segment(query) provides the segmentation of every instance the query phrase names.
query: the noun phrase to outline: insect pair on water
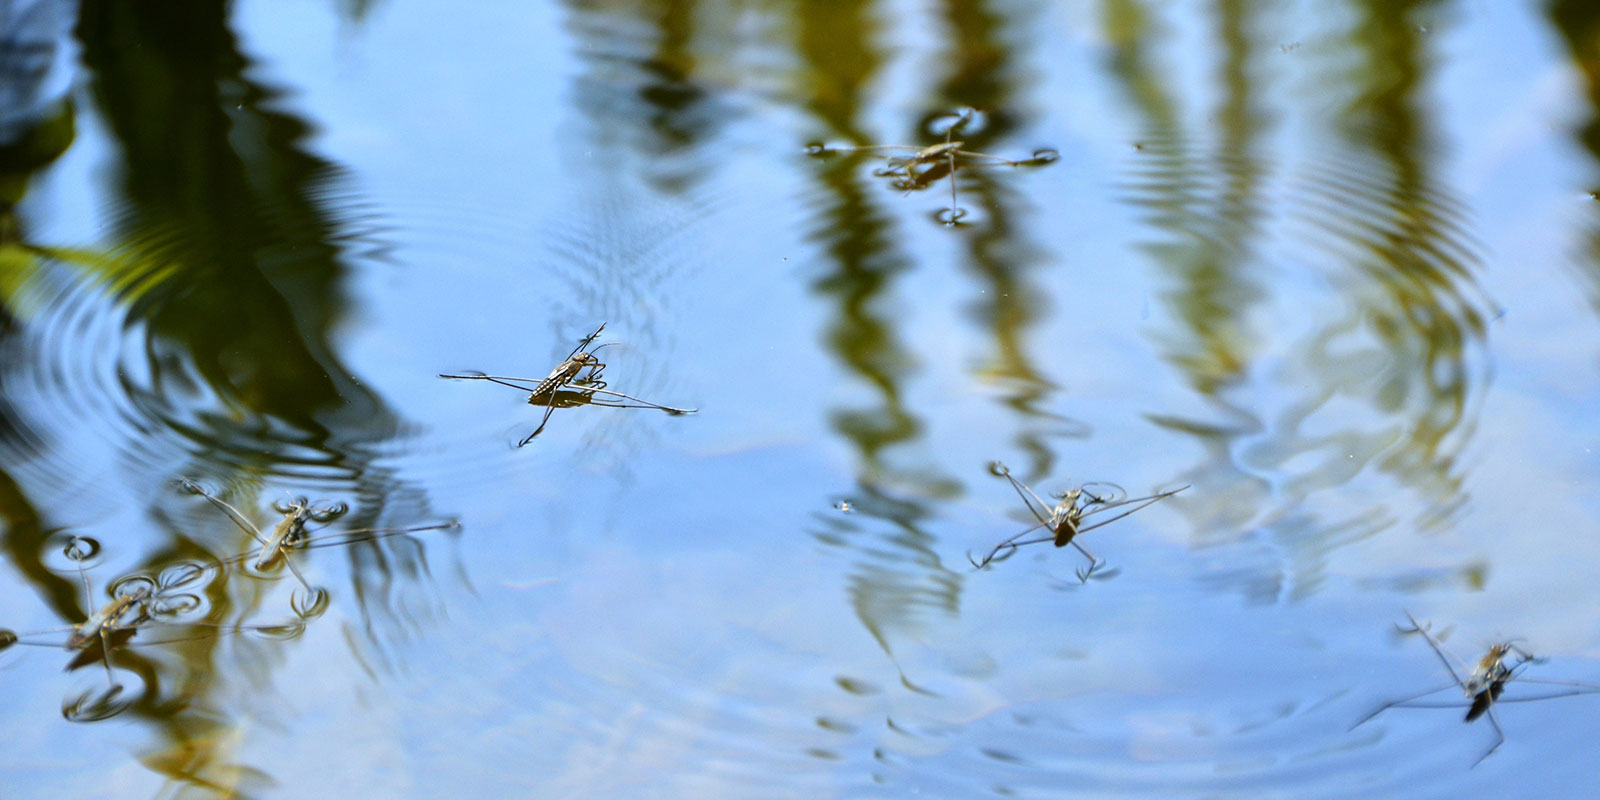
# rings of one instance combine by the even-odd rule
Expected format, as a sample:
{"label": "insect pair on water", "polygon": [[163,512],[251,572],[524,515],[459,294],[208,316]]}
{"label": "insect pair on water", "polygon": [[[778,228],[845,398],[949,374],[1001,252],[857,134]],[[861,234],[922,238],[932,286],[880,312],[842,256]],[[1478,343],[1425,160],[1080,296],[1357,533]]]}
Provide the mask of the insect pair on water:
{"label": "insect pair on water", "polygon": [[[1351,731],[1370,721],[1385,711],[1397,708],[1466,708],[1464,721],[1470,723],[1480,718],[1487,718],[1494,733],[1494,743],[1472,763],[1474,767],[1496,751],[1506,738],[1494,711],[1496,704],[1532,702],[1584,694],[1600,693],[1600,684],[1563,680],[1531,678],[1521,675],[1527,667],[1544,661],[1516,644],[1514,640],[1492,644],[1476,664],[1470,667],[1441,643],[1426,627],[1406,611],[1409,627],[1400,627],[1401,633],[1421,635],[1452,678],[1451,682],[1384,704],[1351,726]],[[1501,696],[1513,681],[1517,684],[1548,688],[1508,697]],[[1465,700],[1427,700],[1431,696],[1450,690],[1460,690]]]}
{"label": "insect pair on water", "polygon": [[545,407],[545,411],[538,427],[517,444],[524,447],[542,432],[556,409],[588,405],[616,408],[645,408],[663,411],[674,416],[695,413],[696,409],[665,406],[609,389],[602,376],[606,365],[595,353],[603,348],[620,344],[616,342],[594,345],[605,326],[603,322],[596,330],[587,336],[543,379],[490,375],[478,372],[439,374],[440,378],[460,380],[484,380],[529,393],[528,404]]}
{"label": "insect pair on water", "polygon": [[979,113],[975,109],[965,108],[937,119],[935,130],[942,130],[944,141],[929,145],[898,145],[827,146],[820,144],[809,145],[805,151],[812,156],[862,153],[885,158],[885,165],[873,171],[875,177],[888,178],[890,187],[904,192],[921,191],[948,177],[950,189],[950,207],[939,217],[946,226],[954,226],[967,213],[958,204],[956,173],[959,169],[1042,166],[1058,160],[1060,155],[1053,149],[1038,149],[1027,159],[1014,159],[965,149],[966,142],[953,138],[961,131],[971,132]]}
{"label": "insect pair on water", "polygon": [[[1187,486],[1136,498],[1128,498],[1120,488],[1110,484],[1090,483],[1054,494],[1055,504],[1049,503],[1028,486],[1014,477],[1003,463],[996,461],[990,465],[991,474],[1006,478],[1027,507],[1036,524],[998,543],[981,559],[968,558],[975,568],[983,568],[996,561],[1008,558],[1021,546],[1049,542],[1059,548],[1070,545],[1088,560],[1088,565],[1075,571],[1081,583],[1085,582],[1106,564],[1076,540],[1077,536],[1123,518],[1154,503],[1183,491]],[[1121,513],[1099,519],[1098,514],[1122,508]],[[1042,530],[1042,535],[1026,538]],[[1092,522],[1085,524],[1085,520],[1096,516]]]}
{"label": "insect pair on water", "polygon": [[[100,545],[88,537],[70,536],[62,552],[75,566],[83,585],[87,619],[75,624],[21,633],[0,628],[0,651],[16,645],[62,648],[75,654],[66,669],[72,670],[99,660],[104,664],[109,690],[96,698],[86,694],[63,709],[70,719],[87,721],[106,718],[120,712],[128,704],[119,699],[122,688],[113,677],[110,655],[119,648],[171,644],[247,632],[269,638],[288,639],[302,632],[306,620],[321,614],[328,607],[328,591],[310,586],[295,562],[304,550],[374,541],[395,535],[456,527],[456,522],[420,526],[347,530],[317,535],[307,527],[312,523],[328,523],[347,511],[344,505],[315,506],[303,498],[273,505],[283,517],[266,535],[236,508],[187,478],[178,483],[218,508],[256,541],[256,549],[225,558],[183,561],[164,568],[154,575],[132,574],[113,581],[109,588],[110,600],[98,605],[86,566],[100,551]],[[291,600],[296,620],[263,625],[221,623],[200,619],[209,576],[214,577],[234,565],[249,563],[255,572],[269,571],[282,561],[305,590],[305,595]]]}

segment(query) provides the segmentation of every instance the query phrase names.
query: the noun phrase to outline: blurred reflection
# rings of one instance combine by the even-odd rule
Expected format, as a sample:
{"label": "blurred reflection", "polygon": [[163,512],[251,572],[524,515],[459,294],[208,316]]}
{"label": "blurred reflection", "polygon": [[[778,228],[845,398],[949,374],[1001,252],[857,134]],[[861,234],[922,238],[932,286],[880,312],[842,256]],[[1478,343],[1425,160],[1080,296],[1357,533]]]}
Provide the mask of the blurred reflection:
{"label": "blurred reflection", "polygon": [[[671,388],[673,332],[661,324],[663,287],[697,266],[697,246],[719,220],[700,190],[722,157],[707,144],[719,141],[735,110],[717,89],[736,78],[737,40],[723,15],[708,15],[703,5],[687,0],[566,2],[564,23],[580,63],[569,93],[582,125],[568,138],[581,144],[566,152],[587,175],[579,183],[583,195],[564,199],[559,217],[542,226],[537,236],[550,250],[538,267],[561,283],[548,299],[549,335],[555,342],[569,338],[574,329],[606,320],[619,343],[618,369],[625,371],[629,393],[644,397],[677,395]],[[589,431],[588,444],[578,457],[586,468],[606,471],[620,483],[628,483],[639,462],[631,456],[649,445],[655,428],[634,419],[620,419]],[[683,406],[700,406],[699,399],[683,398]]]}
{"label": "blurred reflection", "polygon": [[[901,388],[913,367],[911,354],[895,333],[898,317],[887,307],[893,279],[910,265],[906,256],[895,248],[891,220],[878,206],[882,187],[860,180],[853,158],[834,158],[807,164],[820,183],[811,198],[814,216],[808,234],[824,251],[823,274],[812,284],[815,291],[830,301],[834,314],[824,333],[824,344],[864,391],[867,405],[831,411],[830,423],[854,448],[860,461],[856,490],[849,498],[854,514],[821,517],[833,531],[819,535],[823,541],[850,547],[852,560],[846,590],[858,619],[895,663],[895,638],[915,634],[927,614],[955,615],[963,576],[946,568],[933,550],[934,538],[923,529],[931,514],[925,498],[949,497],[959,491],[959,484],[932,471],[926,458],[909,467],[890,463],[888,451],[902,451],[923,437],[923,422],[906,407]],[[809,75],[802,104],[823,129],[815,140],[869,141],[857,124],[863,90],[885,59],[875,45],[871,3],[834,3],[826,13],[803,14],[797,23],[800,54]],[[914,677],[901,674],[903,684],[918,692]]]}
{"label": "blurred reflection", "polygon": [[[10,356],[9,343],[23,313],[19,294],[41,256],[30,242],[16,207],[24,200],[32,177],[56,161],[69,147],[75,134],[75,115],[63,81],[59,87],[51,85],[51,75],[61,69],[63,42],[71,21],[67,5],[40,0],[0,4],[0,355]],[[44,443],[26,426],[8,394],[0,394],[0,440],[24,453],[37,453]]]}
{"label": "blurred reflection", "polygon": [[[718,40],[695,27],[706,15],[694,0],[647,0],[643,2],[567,2],[569,32],[586,67],[575,86],[576,104],[591,125],[583,132],[583,141],[621,161],[608,164],[642,175],[654,189],[665,194],[678,194],[695,187],[707,169],[699,147],[718,138],[717,130],[731,113],[700,82],[728,66],[721,60],[731,58],[731,42]],[[701,69],[696,49],[712,53],[717,60],[709,69]],[[629,150],[644,158],[628,158]]]}
{"label": "blurred reflection", "polygon": [[911,498],[894,496],[881,488],[861,482],[850,504],[853,514],[818,514],[815,519],[821,528],[813,533],[825,544],[850,548],[855,557],[846,585],[849,602],[858,619],[899,670],[902,684],[913,691],[926,692],[901,669],[894,644],[899,637],[918,635],[932,617],[955,617],[958,613],[964,571],[946,569],[935,551],[936,539],[923,529],[933,515],[927,504]]}
{"label": "blurred reflection", "polygon": [[905,406],[900,387],[912,369],[912,354],[897,340],[894,315],[879,303],[894,275],[905,269],[907,262],[890,248],[889,221],[868,199],[847,165],[824,172],[823,178],[833,192],[833,203],[823,213],[826,220],[817,230],[833,260],[832,269],[813,284],[815,290],[833,301],[837,312],[825,331],[824,342],[845,368],[862,382],[879,402],[874,406],[837,410],[830,414],[832,425],[854,445],[863,462],[861,471],[869,483],[890,475],[935,489],[935,482],[892,467],[885,461],[884,450],[921,439],[924,424]]}
{"label": "blurred reflection", "polygon": [[1260,227],[1262,178],[1266,168],[1257,155],[1270,122],[1252,93],[1255,54],[1244,14],[1247,3],[1219,1],[1215,15],[1223,97],[1216,115],[1220,141],[1208,151],[1184,134],[1175,99],[1169,94],[1149,51],[1158,50],[1166,32],[1139,3],[1108,3],[1108,24],[1119,42],[1111,71],[1144,118],[1146,135],[1138,144],[1140,166],[1122,188],[1127,201],[1148,211],[1147,222],[1171,236],[1170,240],[1141,245],[1174,276],[1175,287],[1163,296],[1186,326],[1182,334],[1166,338],[1167,357],[1187,373],[1196,391],[1213,397],[1240,381],[1258,338],[1246,323],[1252,306],[1264,293],[1248,269]]}
{"label": "blurred reflection", "polygon": [[[824,179],[835,192],[835,204],[824,215],[831,220],[818,235],[833,238],[827,249],[835,257],[834,270],[815,284],[817,290],[837,301],[838,314],[825,335],[825,341],[843,365],[882,398],[879,407],[836,410],[830,414],[833,427],[853,444],[862,462],[858,468],[857,495],[850,496],[857,520],[889,523],[882,533],[865,540],[851,537],[856,553],[848,590],[859,620],[892,657],[893,649],[888,634],[912,622],[912,609],[931,604],[953,614],[960,579],[944,568],[932,551],[932,539],[918,524],[931,515],[919,500],[894,500],[886,494],[885,483],[910,485],[918,497],[948,496],[956,490],[950,481],[921,470],[896,468],[885,461],[884,450],[921,439],[923,424],[905,407],[899,388],[909,368],[910,354],[895,340],[892,315],[874,310],[874,301],[905,263],[889,251],[883,227],[888,221],[870,205],[847,162],[824,172]],[[841,520],[853,532],[861,532],[868,524]]]}
{"label": "blurred reflection", "polygon": [[[1363,9],[1369,17],[1351,39],[1368,43],[1370,52],[1357,77],[1365,91],[1347,108],[1341,133],[1347,146],[1375,162],[1368,177],[1364,168],[1346,161],[1342,187],[1330,176],[1320,183],[1327,204],[1343,203],[1344,213],[1321,215],[1345,244],[1360,248],[1360,277],[1368,281],[1356,314],[1391,359],[1376,388],[1359,390],[1373,406],[1400,410],[1402,445],[1385,454],[1378,466],[1420,489],[1438,506],[1452,506],[1461,487],[1455,461],[1472,426],[1469,405],[1486,372],[1484,299],[1473,275],[1481,268],[1459,200],[1432,176],[1436,141],[1425,102],[1417,96],[1433,59],[1422,51],[1426,37],[1416,18],[1431,2],[1391,3],[1368,0]],[[1327,388],[1346,393],[1355,387],[1335,379]],[[1325,342],[1338,334],[1329,329]]]}
{"label": "blurred reflection", "polygon": [[[1412,16],[1421,3],[1357,3],[1357,21],[1340,51],[1355,55],[1326,77],[1329,94],[1350,97],[1333,126],[1339,137],[1339,161],[1313,166],[1291,187],[1315,242],[1349,271],[1333,277],[1343,303],[1317,312],[1310,336],[1291,349],[1284,387],[1294,399],[1275,419],[1264,422],[1242,408],[1254,357],[1247,318],[1264,289],[1248,272],[1260,234],[1260,183],[1268,171],[1257,155],[1266,119],[1252,100],[1254,59],[1272,46],[1253,31],[1247,4],[1222,2],[1217,15],[1223,64],[1222,137],[1211,165],[1182,131],[1171,101],[1141,49],[1158,38],[1143,6],[1116,2],[1111,19],[1121,41],[1114,71],[1146,118],[1154,140],[1144,144],[1140,161],[1155,163],[1135,181],[1135,201],[1158,210],[1150,221],[1174,238],[1148,250],[1179,282],[1167,298],[1187,328],[1169,339],[1170,358],[1225,417],[1223,424],[1168,417],[1157,421],[1205,440],[1213,461],[1195,471],[1207,505],[1187,504],[1205,546],[1259,536],[1271,562],[1244,569],[1235,558],[1223,580],[1261,601],[1315,591],[1330,551],[1397,523],[1378,500],[1325,502],[1328,513],[1306,503],[1323,490],[1346,485],[1370,465],[1419,494],[1422,528],[1444,524],[1463,501],[1456,459],[1472,429],[1471,402],[1486,373],[1482,297],[1472,278],[1478,264],[1452,195],[1431,177],[1432,139],[1414,90],[1425,82],[1424,38]],[[1377,416],[1350,414],[1340,401],[1360,401]],[[1273,495],[1256,475],[1282,475]],[[1214,197],[1195,191],[1217,183]]]}
{"label": "blurred reflection", "polygon": [[[401,486],[387,468],[372,465],[376,448],[404,434],[406,427],[338,356],[334,339],[346,308],[344,248],[354,245],[338,168],[305,150],[310,125],[283,109],[282,97],[249,77],[256,71],[227,29],[226,6],[199,1],[139,9],[115,2],[85,1],[78,29],[95,99],[120,148],[115,187],[124,202],[112,223],[117,245],[100,270],[126,308],[128,333],[143,337],[141,352],[118,365],[118,383],[143,416],[192,440],[186,451],[206,454],[194,477],[238,471],[247,481],[274,474],[309,479],[357,508],[358,521],[376,525],[388,509],[404,508],[397,520],[426,508],[417,488]],[[360,594],[365,573],[356,563],[351,576]],[[139,451],[152,448],[147,436],[129,436]],[[370,548],[350,548],[352,560]]]}
{"label": "blurred reflection", "polygon": [[371,13],[379,4],[379,0],[335,0],[334,6],[340,15],[345,19],[351,22],[358,23],[364,22]]}
{"label": "blurred reflection", "polygon": [[[1600,164],[1600,5],[1584,0],[1553,0],[1547,5],[1550,21],[1565,42],[1572,56],[1570,61],[1586,84],[1589,114],[1574,130],[1574,137],[1595,163]],[[1600,313],[1600,211],[1591,210],[1591,221],[1587,235],[1587,252],[1581,261],[1589,285],[1587,289],[1591,306]],[[1600,200],[1600,186],[1591,187],[1591,200]]]}
{"label": "blurred reflection", "polygon": [[70,141],[71,113],[64,80],[52,82],[52,74],[63,70],[63,40],[71,24],[70,4],[45,0],[11,0],[0,6],[0,169],[4,176],[0,185],[0,199],[10,206],[21,198],[21,179],[39,165],[51,162],[61,151],[59,127],[64,118]]}
{"label": "blurred reflection", "polygon": [[[112,223],[118,246],[100,268],[128,305],[129,325],[145,329],[144,363],[127,365],[131,373],[149,375],[149,386],[127,386],[142,410],[184,431],[207,451],[228,453],[236,463],[259,463],[261,452],[301,458],[313,450],[335,475],[351,476],[356,465],[344,463],[354,448],[395,435],[401,427],[376,396],[353,378],[334,352],[330,337],[343,312],[341,246],[344,223],[333,211],[338,170],[302,149],[310,126],[284,111],[278,95],[247,78],[250,67],[227,30],[224,6],[208,2],[168,3],[147,10],[93,0],[83,3],[79,31],[96,101],[120,147],[116,185],[124,201]],[[195,414],[196,383],[217,395],[206,402],[219,407]]]}
{"label": "blurred reflection", "polygon": [[[1124,201],[1146,211],[1145,222],[1168,237],[1139,246],[1170,275],[1173,287],[1162,296],[1184,328],[1161,338],[1167,360],[1177,366],[1222,422],[1158,416],[1154,421],[1197,438],[1209,458],[1187,476],[1197,487],[1186,503],[1176,504],[1197,516],[1197,545],[1217,545],[1254,522],[1267,492],[1266,482],[1236,462],[1235,446],[1259,434],[1264,426],[1244,400],[1232,401],[1231,394],[1243,388],[1259,336],[1247,324],[1254,306],[1265,294],[1250,268],[1259,227],[1260,191],[1265,169],[1256,156],[1268,122],[1251,95],[1253,50],[1242,3],[1219,2],[1215,16],[1220,57],[1223,113],[1216,114],[1220,142],[1208,152],[1184,132],[1178,105],[1153,57],[1172,32],[1160,24],[1146,5],[1136,2],[1108,2],[1103,22],[1115,46],[1109,73],[1144,120],[1133,170],[1120,187]],[[1278,587],[1278,564],[1253,564],[1247,576],[1266,570],[1268,587]]]}
{"label": "blurred reflection", "polygon": [[[1060,388],[1041,373],[1024,347],[1032,324],[1051,310],[1044,302],[1044,288],[1029,275],[1048,259],[1048,252],[1028,235],[1037,228],[1023,213],[1027,203],[1008,187],[1007,176],[976,169],[961,176],[966,201],[979,211],[959,241],[968,250],[963,262],[978,283],[969,314],[992,338],[992,352],[978,369],[980,380],[999,389],[999,402],[1016,413],[1001,417],[1021,422],[1012,442],[1026,457],[1026,474],[1035,478],[1055,472],[1055,449],[1049,439],[1087,436],[1088,425],[1049,409],[1047,405]],[[1004,12],[987,3],[953,0],[942,5],[943,21],[953,34],[940,60],[950,66],[938,92],[956,104],[983,104],[983,124],[962,132],[968,150],[988,151],[1004,142],[1015,146],[1010,136],[1029,121],[1017,96],[1026,83],[1016,68],[1016,56],[1030,52],[1038,44],[1023,33],[1037,10],[1029,5],[1004,4]]]}
{"label": "blurred reflection", "polygon": [[[26,84],[46,72],[27,61],[43,53],[25,27],[8,28],[0,42],[0,96],[20,99],[0,112],[0,173],[4,179],[0,255],[6,265],[0,372],[9,405],[0,408],[0,439],[13,472],[0,481],[8,518],[3,545],[11,564],[65,623],[84,620],[98,600],[44,564],[49,535],[28,497],[88,492],[81,456],[92,447],[158,485],[184,460],[198,477],[223,474],[266,488],[301,482],[328,488],[357,508],[347,526],[381,527],[389,520],[430,519],[424,495],[373,463],[379,447],[405,433],[407,427],[339,358],[335,337],[346,311],[347,252],[365,246],[338,168],[306,150],[310,125],[287,111],[281,93],[266,87],[228,29],[229,4],[197,1],[134,6],[105,0],[82,1],[76,27],[90,98],[114,141],[110,246],[96,252],[38,245],[26,241],[26,207],[17,207],[30,175],[58,157],[73,140],[72,106]],[[224,663],[217,637],[112,652],[110,666],[137,679],[121,699],[86,695],[67,704],[79,719],[120,711],[150,728],[159,742],[145,747],[144,762],[174,780],[224,793],[258,790],[266,773],[228,763],[237,737],[224,697],[249,685],[266,685],[283,659],[282,643],[232,636]],[[342,548],[362,625],[350,642],[368,641],[367,663],[383,663],[383,641],[425,623],[430,615],[398,590],[428,577],[422,543],[396,537]],[[228,541],[204,526],[180,525],[160,510],[175,498],[157,491],[155,517],[162,535],[138,554],[144,570],[157,571],[179,559],[214,560]],[[204,592],[211,619],[234,621],[288,617],[259,582],[223,575]],[[124,562],[135,541],[119,536],[104,541]],[[15,310],[25,287],[27,314]],[[199,528],[197,540],[179,532]]]}

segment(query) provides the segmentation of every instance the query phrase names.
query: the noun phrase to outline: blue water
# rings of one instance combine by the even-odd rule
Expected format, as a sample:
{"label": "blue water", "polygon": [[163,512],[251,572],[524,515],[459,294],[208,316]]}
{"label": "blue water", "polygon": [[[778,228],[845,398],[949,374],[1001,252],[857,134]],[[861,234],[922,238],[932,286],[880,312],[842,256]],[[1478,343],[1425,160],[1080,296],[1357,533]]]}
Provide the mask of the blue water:
{"label": "blue water", "polygon": [[[254,547],[242,529],[175,481],[191,477],[267,529],[290,497],[349,504],[350,513],[312,533],[459,521],[459,527],[290,554],[329,606],[301,621],[287,569],[208,569],[199,611],[140,631],[110,658],[64,672],[65,651],[19,646],[2,651],[5,785],[30,796],[667,797],[1296,797],[1586,796],[1599,698],[1580,696],[1497,706],[1504,742],[1459,709],[1392,709],[1351,730],[1380,704],[1451,682],[1422,637],[1400,632],[1409,610],[1467,663],[1507,638],[1539,656],[1518,678],[1600,682],[1593,422],[1600,348],[1600,17],[1585,4],[1346,3],[456,4],[426,1],[131,5],[106,2],[0,5],[0,626],[45,641],[107,602],[117,577],[226,558]],[[1042,493],[1103,481],[1137,494],[1190,487],[1081,539],[1107,567],[1085,584],[1075,550],[1034,545],[979,572],[968,562],[1031,521],[993,460]],[[698,413],[566,407],[524,448],[544,411],[507,387],[436,377],[468,370],[540,378],[601,322],[608,388]],[[938,144],[950,113],[970,107],[963,148],[1020,160],[1053,148],[1050,165],[957,169],[960,224],[948,227],[949,183],[901,192],[873,154],[808,156],[807,145]],[[138,645],[198,622],[232,627],[304,623],[297,636],[239,632]],[[106,720],[69,719],[65,707],[120,686]],[[62,550],[73,535],[102,545],[81,573]],[[1513,679],[1505,701],[1547,688]]]}

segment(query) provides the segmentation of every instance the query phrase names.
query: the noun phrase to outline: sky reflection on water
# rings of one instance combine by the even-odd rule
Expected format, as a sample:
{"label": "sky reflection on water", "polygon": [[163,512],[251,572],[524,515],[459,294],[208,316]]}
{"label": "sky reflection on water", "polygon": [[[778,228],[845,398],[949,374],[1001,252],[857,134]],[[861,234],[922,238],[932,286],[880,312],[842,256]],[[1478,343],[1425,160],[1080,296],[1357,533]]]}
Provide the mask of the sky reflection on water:
{"label": "sky reflection on water", "polygon": [[[0,4],[0,294],[0,624],[24,631],[81,622],[118,576],[238,553],[242,533],[173,482],[188,476],[224,492],[259,524],[285,492],[351,504],[330,529],[461,520],[462,529],[312,551],[303,566],[331,603],[290,641],[230,635],[112,654],[131,704],[109,724],[64,722],[62,705],[107,683],[99,667],[59,674],[64,651],[3,651],[10,729],[27,732],[0,765],[10,784],[43,795],[437,796],[462,792],[581,797],[1103,795],[1418,796],[1503,789],[1565,797],[1586,784],[1594,697],[1505,707],[1506,745],[1470,772],[1489,735],[1453,711],[1389,713],[1351,732],[1362,713],[1442,677],[1426,647],[1391,632],[1405,609],[1434,622],[1463,657],[1510,636],[1551,659],[1529,675],[1598,681],[1591,415],[1599,347],[1600,14],[1581,1],[1487,8],[1458,3],[1204,4],[998,2],[767,4],[170,3],[154,9],[86,0]],[[1110,565],[1105,580],[1077,581],[1077,554],[1036,546],[979,572],[964,557],[1022,529],[1019,500],[985,465],[999,458],[1040,492],[1108,480],[1135,494],[1194,485],[1083,540]],[[806,143],[931,143],[940,117],[967,106],[984,115],[962,138],[973,151],[1022,155],[1049,146],[1061,160],[1040,169],[958,170],[962,225],[939,224],[948,189],[888,190],[870,158],[810,158]],[[700,409],[694,416],[590,407],[559,410],[539,439],[517,448],[542,411],[506,389],[434,376],[471,369],[539,377],[603,321],[607,381],[629,394]],[[241,625],[290,618],[293,576],[232,571],[207,584],[206,619]],[[88,595],[75,568],[51,560],[68,534],[103,543]]]}

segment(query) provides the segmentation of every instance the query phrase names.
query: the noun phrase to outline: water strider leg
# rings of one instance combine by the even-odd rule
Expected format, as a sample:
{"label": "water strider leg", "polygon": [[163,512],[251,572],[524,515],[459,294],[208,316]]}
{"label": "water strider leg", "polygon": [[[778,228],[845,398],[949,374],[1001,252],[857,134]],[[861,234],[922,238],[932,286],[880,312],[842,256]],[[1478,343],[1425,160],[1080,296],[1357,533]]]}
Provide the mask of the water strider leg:
{"label": "water strider leg", "polygon": [[1495,733],[1496,738],[1494,744],[1476,760],[1472,764],[1473,769],[1484,760],[1494,753],[1503,743],[1506,738],[1491,706],[1487,711],[1487,716]]}
{"label": "water strider leg", "polygon": [[194,481],[186,478],[180,480],[184,487],[192,493],[199,494],[225,513],[236,525],[259,543],[265,545],[266,541],[256,526],[247,519],[238,509],[210,493]]}

